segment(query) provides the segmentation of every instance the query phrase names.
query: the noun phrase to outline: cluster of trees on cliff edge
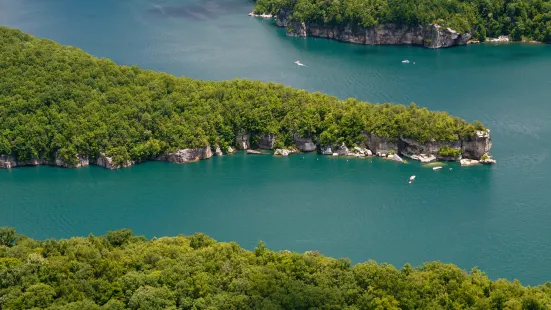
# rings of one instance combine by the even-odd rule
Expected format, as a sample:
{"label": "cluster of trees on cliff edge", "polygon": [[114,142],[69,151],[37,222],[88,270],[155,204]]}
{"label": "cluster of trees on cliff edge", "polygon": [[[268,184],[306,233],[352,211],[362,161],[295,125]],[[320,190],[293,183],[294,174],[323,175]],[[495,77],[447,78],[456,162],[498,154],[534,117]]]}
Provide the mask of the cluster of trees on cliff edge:
{"label": "cluster of trees on cliff edge", "polygon": [[113,158],[117,164],[130,160],[143,160],[167,151],[179,149],[219,145],[223,151],[235,143],[235,133],[241,129],[258,134],[277,134],[276,147],[292,146],[293,133],[312,138],[322,145],[345,144],[352,146],[363,141],[362,132],[369,132],[392,139],[404,136],[421,141],[453,141],[473,135],[475,131],[485,127],[479,122],[470,123],[442,112],[433,112],[415,105],[373,104],[350,99],[343,101],[331,96],[319,93],[311,93],[276,84],[245,80],[237,80],[216,82],[195,80],[141,69],[134,66],[119,66],[107,59],[98,59],[76,48],[63,46],[51,41],[32,37],[17,30],[0,27],[0,155],[14,155],[18,160],[41,159],[50,160],[56,155],[69,164],[76,162],[76,154],[96,158],[101,152]]}
{"label": "cluster of trees on cliff edge", "polygon": [[256,0],[255,12],[277,14],[282,10],[289,13],[292,21],[317,23],[321,25],[338,26],[347,25],[369,27],[380,24],[391,23],[415,26],[435,23],[453,29],[462,33],[473,32],[473,39],[484,41],[488,37],[497,37],[501,35],[508,35],[513,41],[528,40],[534,40],[542,42],[551,42],[551,0],[378,0]]}
{"label": "cluster of trees on cliff edge", "polygon": [[112,309],[324,309],[516,309],[551,309],[551,283],[533,287],[522,286],[517,280],[512,282],[502,279],[493,282],[482,272],[475,268],[469,273],[452,264],[429,262],[415,268],[407,264],[400,269],[388,264],[369,261],[353,265],[349,259],[334,259],[312,251],[302,254],[285,251],[275,252],[268,250],[262,242],[251,252],[234,243],[217,242],[203,234],[148,239],[135,236],[127,229],[110,232],[103,236],[76,237],[69,239],[37,241],[15,233],[14,228],[0,228],[0,309],[73,309],[77,310]]}

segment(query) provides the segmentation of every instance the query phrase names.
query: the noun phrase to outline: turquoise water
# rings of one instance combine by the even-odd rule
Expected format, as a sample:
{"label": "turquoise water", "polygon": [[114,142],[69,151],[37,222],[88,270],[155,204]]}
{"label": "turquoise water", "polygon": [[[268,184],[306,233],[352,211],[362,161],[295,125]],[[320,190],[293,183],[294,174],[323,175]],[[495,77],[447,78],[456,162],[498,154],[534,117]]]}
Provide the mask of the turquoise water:
{"label": "turquoise water", "polygon": [[[396,46],[359,46],[319,39],[288,38],[269,22],[247,17],[252,5],[246,0],[211,1],[193,0],[186,1],[102,0],[87,2],[63,0],[0,0],[0,24],[81,48],[97,56],[110,58],[121,64],[135,64],[142,67],[202,79],[227,79],[237,77],[280,82],[299,88],[373,101],[413,102],[431,109],[444,110],[469,120],[479,119],[491,128],[494,144],[492,152],[498,162],[497,166],[463,168],[451,164],[437,173],[417,163],[402,165],[382,160],[334,159],[311,154],[281,158],[238,154],[185,165],[149,163],[118,171],[110,171],[95,167],[71,170],[49,167],[21,168],[0,172],[0,225],[10,225],[35,238],[68,237],[73,235],[102,234],[107,230],[127,227],[150,237],[202,231],[223,242],[233,240],[250,249],[261,239],[272,249],[318,250],[324,254],[361,261],[371,258],[400,266],[407,262],[417,265],[427,260],[443,260],[468,269],[476,265],[493,277],[519,278],[524,284],[537,284],[551,280],[551,206],[549,190],[551,181],[551,45],[480,45],[438,50]],[[417,181],[410,185],[406,182],[411,174],[417,175]],[[297,67],[292,63],[298,59],[308,67]],[[403,58],[417,64],[402,65]]]}

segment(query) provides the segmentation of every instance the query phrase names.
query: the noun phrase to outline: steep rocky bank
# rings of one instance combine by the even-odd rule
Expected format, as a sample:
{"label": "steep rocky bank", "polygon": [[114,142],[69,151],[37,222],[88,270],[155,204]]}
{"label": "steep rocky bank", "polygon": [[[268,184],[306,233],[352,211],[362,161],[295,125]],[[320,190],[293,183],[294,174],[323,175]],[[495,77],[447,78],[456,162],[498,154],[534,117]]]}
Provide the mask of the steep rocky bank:
{"label": "steep rocky bank", "polygon": [[372,27],[366,28],[359,26],[353,26],[349,24],[345,26],[339,26],[321,25],[313,23],[303,23],[290,20],[291,12],[281,10],[276,16],[276,24],[280,27],[285,27],[288,36],[308,37],[307,36],[326,38],[351,43],[370,45],[416,45],[423,46],[427,48],[441,48],[462,45],[466,45],[472,36],[470,33],[459,33],[453,29],[442,27],[436,24],[412,26],[393,24],[383,24]]}
{"label": "steep rocky bank", "polygon": [[[273,134],[257,134],[241,130],[236,133],[235,143],[236,148],[242,150],[250,150],[254,148],[270,150],[275,150],[277,155],[285,156],[298,152],[317,152],[323,155],[364,157],[377,155],[386,157],[390,154],[396,160],[395,154],[424,162],[428,162],[436,160],[459,161],[463,159],[473,160],[477,163],[487,164],[496,163],[488,154],[492,145],[490,130],[476,132],[472,137],[463,137],[456,141],[429,141],[422,143],[410,138],[404,137],[394,139],[378,136],[372,133],[363,133],[364,139],[357,146],[349,147],[343,144],[331,145],[321,145],[316,142],[317,138],[303,137],[295,133],[293,137],[294,145],[287,149],[276,148],[277,135]],[[77,156],[75,164],[70,164],[57,157],[50,161],[41,159],[36,159],[21,161],[17,161],[13,155],[0,155],[0,168],[12,168],[24,166],[50,165],[69,168],[76,168],[90,165],[95,165],[113,170],[132,166],[140,162],[130,161],[119,163],[104,154],[100,154],[97,158],[91,160],[83,156]],[[147,160],[165,161],[175,163],[186,163],[210,158],[214,155],[224,155],[218,146],[212,147],[208,145],[202,148],[180,149],[173,152],[164,153]],[[441,153],[443,148],[453,151],[457,156]],[[229,147],[226,153],[230,153],[234,150]]]}

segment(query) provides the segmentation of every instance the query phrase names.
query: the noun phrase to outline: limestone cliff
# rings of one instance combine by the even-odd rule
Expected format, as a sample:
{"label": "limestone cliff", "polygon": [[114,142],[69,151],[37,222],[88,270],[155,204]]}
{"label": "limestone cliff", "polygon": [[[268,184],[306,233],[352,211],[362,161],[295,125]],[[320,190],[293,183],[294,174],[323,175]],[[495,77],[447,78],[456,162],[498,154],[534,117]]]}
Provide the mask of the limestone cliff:
{"label": "limestone cliff", "polygon": [[[398,154],[424,162],[429,162],[435,160],[454,160],[469,159],[486,164],[496,163],[489,154],[492,144],[489,130],[479,131],[468,137],[462,137],[456,141],[429,141],[422,143],[410,138],[404,137],[392,139],[367,132],[363,134],[363,141],[358,141],[358,146],[349,149],[345,144],[327,145],[315,144],[319,139],[312,137],[302,137],[295,133],[293,139],[296,149],[302,152],[318,151],[322,155],[365,157],[375,155]],[[40,159],[35,159],[19,161],[12,155],[0,155],[0,168],[12,168],[20,166],[52,165],[70,168],[77,168],[91,164],[110,169],[118,169],[131,166],[139,162],[133,161],[127,161],[123,163],[117,163],[111,157],[101,154],[94,160],[89,162],[88,157],[77,155],[76,164],[68,164],[56,156],[51,161]],[[161,154],[149,159],[177,163],[186,163],[211,158],[215,152],[219,156],[223,153],[217,145],[214,152],[210,145],[200,148],[187,148]],[[256,135],[257,146],[266,149],[274,149],[276,138],[275,134]],[[236,134],[235,142],[238,149],[249,149],[251,136],[249,132],[242,130]],[[457,150],[459,156],[455,157],[442,156],[439,151],[444,147]],[[294,147],[288,150],[284,149],[276,149],[276,154],[286,156],[295,152]],[[227,152],[232,153],[233,149],[229,147]]]}
{"label": "limestone cliff", "polygon": [[370,45],[394,45],[398,44],[407,45],[416,45],[423,46],[427,48],[440,48],[461,45],[466,45],[472,36],[470,33],[459,33],[452,29],[443,27],[435,24],[413,26],[393,24],[382,24],[367,28],[359,26],[353,26],[349,24],[344,26],[321,25],[313,23],[303,23],[290,20],[290,13],[282,9],[276,16],[276,24],[281,27],[285,27],[288,36],[308,37],[307,36],[326,38],[351,43]]}
{"label": "limestone cliff", "polygon": [[174,152],[171,152],[160,155],[156,158],[156,160],[172,162],[173,163],[184,163],[196,161],[209,158],[213,156],[212,150],[210,146],[207,146],[202,148],[184,149],[180,149]]}

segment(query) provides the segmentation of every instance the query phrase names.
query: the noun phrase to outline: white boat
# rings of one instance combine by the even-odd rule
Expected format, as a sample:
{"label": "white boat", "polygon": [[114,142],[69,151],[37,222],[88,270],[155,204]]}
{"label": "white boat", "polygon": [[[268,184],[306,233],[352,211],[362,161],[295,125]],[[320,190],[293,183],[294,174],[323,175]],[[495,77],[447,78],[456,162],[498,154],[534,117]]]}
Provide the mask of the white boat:
{"label": "white boat", "polygon": [[409,180],[411,181],[415,180],[416,176],[414,175],[412,176],[411,176]]}
{"label": "white boat", "polygon": [[403,60],[402,63],[404,64],[408,64],[411,62],[408,60]]}
{"label": "white boat", "polygon": [[436,166],[438,167],[433,167],[433,170],[436,170],[434,171],[442,169],[442,166]]}
{"label": "white boat", "polygon": [[296,65],[301,66],[305,66],[305,65],[301,63],[301,62],[297,60],[295,63]]}

